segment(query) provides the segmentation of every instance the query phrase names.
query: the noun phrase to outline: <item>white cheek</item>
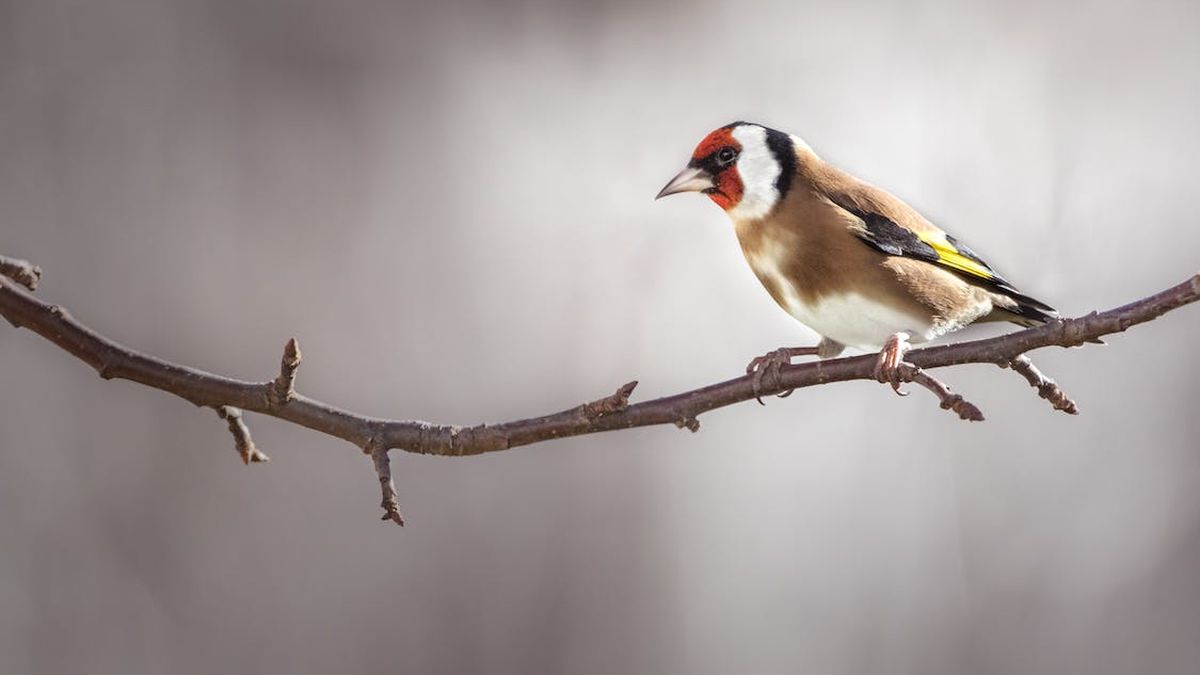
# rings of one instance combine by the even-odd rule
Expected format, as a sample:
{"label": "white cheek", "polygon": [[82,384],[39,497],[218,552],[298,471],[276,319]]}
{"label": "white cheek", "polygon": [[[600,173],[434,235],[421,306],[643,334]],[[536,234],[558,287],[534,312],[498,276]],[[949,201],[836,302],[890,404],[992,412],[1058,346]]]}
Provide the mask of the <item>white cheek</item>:
{"label": "white cheek", "polygon": [[766,131],[762,127],[747,125],[733,129],[732,135],[742,147],[736,166],[743,188],[742,198],[728,213],[734,220],[756,220],[766,216],[780,199],[776,184],[781,172],[781,168],[766,143]]}

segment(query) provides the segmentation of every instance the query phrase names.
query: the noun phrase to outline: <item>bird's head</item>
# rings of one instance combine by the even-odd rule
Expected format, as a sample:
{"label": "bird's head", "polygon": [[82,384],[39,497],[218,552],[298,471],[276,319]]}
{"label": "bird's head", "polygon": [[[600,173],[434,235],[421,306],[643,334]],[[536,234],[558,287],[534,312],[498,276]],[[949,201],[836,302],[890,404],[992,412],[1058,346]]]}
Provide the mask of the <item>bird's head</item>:
{"label": "bird's head", "polygon": [[790,187],[796,170],[796,138],[758,124],[735,122],[710,132],[697,146],[687,166],[660,191],[655,199],[682,192],[702,192],[736,220],[751,220],[764,217],[779,203]]}

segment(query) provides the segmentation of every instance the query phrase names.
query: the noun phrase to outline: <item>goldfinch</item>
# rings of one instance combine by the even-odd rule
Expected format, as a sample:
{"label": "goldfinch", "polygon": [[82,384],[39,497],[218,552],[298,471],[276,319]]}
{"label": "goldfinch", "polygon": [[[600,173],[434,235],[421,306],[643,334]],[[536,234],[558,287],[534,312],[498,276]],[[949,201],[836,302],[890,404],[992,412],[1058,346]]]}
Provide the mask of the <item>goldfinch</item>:
{"label": "goldfinch", "polygon": [[782,348],[752,360],[746,371],[754,374],[756,394],[764,372],[776,371],[794,356],[836,357],[848,346],[879,353],[874,374],[899,392],[899,366],[910,344],[932,340],[977,321],[1007,321],[1026,326],[1044,323],[1058,316],[1053,307],[1020,292],[983,259],[898,198],[825,162],[801,138],[756,124],[736,122],[712,131],[699,143],[686,167],[667,183],[655,199],[682,192],[702,192],[728,213],[749,267],[779,306],[822,337],[817,347]]}

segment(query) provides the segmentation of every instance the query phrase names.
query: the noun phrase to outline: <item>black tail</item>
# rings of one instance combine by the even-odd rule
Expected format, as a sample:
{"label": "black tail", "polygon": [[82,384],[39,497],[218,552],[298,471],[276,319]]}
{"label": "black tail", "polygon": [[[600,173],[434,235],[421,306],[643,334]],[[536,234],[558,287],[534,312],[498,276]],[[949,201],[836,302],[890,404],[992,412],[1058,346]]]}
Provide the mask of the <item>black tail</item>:
{"label": "black tail", "polygon": [[1013,317],[1004,317],[1011,321],[1026,326],[1040,325],[1058,318],[1059,314],[1054,308],[1036,299],[1013,290],[1005,289],[1004,296],[1013,301],[1016,306],[999,308],[1004,313]]}

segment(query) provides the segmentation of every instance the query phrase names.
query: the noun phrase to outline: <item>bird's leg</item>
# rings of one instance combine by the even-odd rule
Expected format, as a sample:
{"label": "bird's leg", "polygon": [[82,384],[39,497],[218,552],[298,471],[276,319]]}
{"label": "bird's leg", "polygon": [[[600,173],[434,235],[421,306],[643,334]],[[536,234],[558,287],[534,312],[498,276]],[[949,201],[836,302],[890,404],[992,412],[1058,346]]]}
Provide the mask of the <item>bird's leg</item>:
{"label": "bird's leg", "polygon": [[[747,366],[746,373],[753,375],[752,382],[753,391],[756,399],[761,405],[765,405],[761,399],[761,385],[765,376],[770,375],[777,384],[780,374],[780,369],[785,365],[790,365],[792,357],[801,356],[813,356],[822,354],[818,345],[813,347],[783,347],[754,358]],[[777,394],[781,398],[789,395],[795,390],[788,390]]]}
{"label": "bird's leg", "polygon": [[946,385],[913,364],[904,360],[904,356],[910,347],[907,333],[899,332],[888,338],[876,361],[874,376],[880,383],[889,383],[897,394],[906,396],[908,392],[901,392],[900,385],[904,382],[913,382],[927,389],[937,396],[943,409],[952,410],[962,419],[970,421],[982,421],[984,417],[979,409],[960,395],[952,392]]}
{"label": "bird's leg", "polygon": [[874,376],[880,383],[888,383],[898,395],[906,396],[908,394],[900,390],[901,383],[904,379],[901,369],[905,353],[910,349],[909,334],[905,332],[898,332],[888,338],[878,356],[874,370]]}

